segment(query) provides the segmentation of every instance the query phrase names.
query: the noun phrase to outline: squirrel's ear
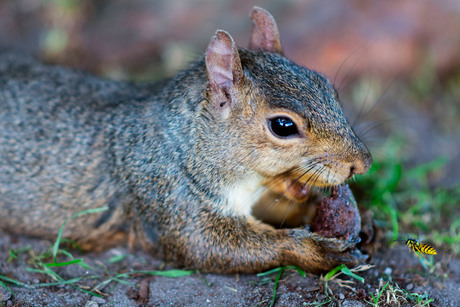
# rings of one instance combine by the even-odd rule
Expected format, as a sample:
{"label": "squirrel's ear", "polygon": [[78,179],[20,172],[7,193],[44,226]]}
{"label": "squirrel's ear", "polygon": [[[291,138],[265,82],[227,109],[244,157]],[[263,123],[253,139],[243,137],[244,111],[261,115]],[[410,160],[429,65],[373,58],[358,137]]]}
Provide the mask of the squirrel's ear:
{"label": "squirrel's ear", "polygon": [[209,89],[213,97],[212,98],[216,105],[221,109],[229,110],[235,90],[243,78],[243,71],[236,44],[230,35],[226,31],[218,30],[209,43],[206,53],[206,65],[209,84]]}
{"label": "squirrel's ear", "polygon": [[254,6],[252,10],[251,17],[253,24],[251,38],[249,48],[253,50],[261,50],[279,53],[281,53],[281,46],[279,33],[274,17],[267,11],[259,7]]}

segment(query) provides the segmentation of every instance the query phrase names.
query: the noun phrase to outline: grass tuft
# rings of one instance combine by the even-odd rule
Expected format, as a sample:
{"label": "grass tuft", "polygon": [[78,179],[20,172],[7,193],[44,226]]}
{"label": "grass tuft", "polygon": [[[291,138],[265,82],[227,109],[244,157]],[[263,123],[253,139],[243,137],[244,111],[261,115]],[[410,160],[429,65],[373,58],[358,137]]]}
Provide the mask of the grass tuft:
{"label": "grass tuft", "polygon": [[[6,285],[9,284],[18,287],[33,289],[44,287],[48,287],[69,285],[80,291],[94,296],[103,297],[105,294],[101,292],[101,289],[113,282],[124,284],[135,285],[126,279],[140,276],[151,275],[175,278],[193,274],[196,271],[184,270],[169,270],[165,271],[159,270],[134,270],[124,273],[110,274],[102,263],[108,277],[91,288],[81,284],[82,281],[90,279],[99,280],[105,277],[101,275],[86,275],[69,279],[66,279],[62,277],[52,269],[76,264],[88,270],[96,270],[87,264],[80,258],[76,259],[69,251],[59,248],[61,242],[65,241],[62,237],[63,231],[65,226],[68,221],[81,215],[98,213],[107,210],[107,207],[101,207],[82,211],[67,218],[61,226],[56,240],[51,248],[41,252],[39,255],[36,255],[30,246],[9,251],[9,256],[8,263],[19,259],[19,255],[23,253],[28,253],[29,261],[34,267],[26,267],[25,270],[33,273],[45,275],[55,281],[50,282],[31,284],[27,284],[0,274],[0,285],[12,293],[12,290]],[[127,255],[116,255],[108,260],[110,264],[124,259]],[[63,255],[71,260],[57,262],[58,255]],[[52,262],[48,263],[45,261],[51,257]]]}
{"label": "grass tuft", "polygon": [[276,299],[277,289],[280,278],[281,279],[282,275],[285,270],[294,270],[298,272],[302,277],[306,277],[306,273],[301,269],[299,267],[293,266],[284,266],[282,267],[274,268],[274,269],[261,273],[257,274],[257,276],[261,277],[273,274],[273,273],[277,273],[276,278],[275,276],[273,291],[272,299],[270,305],[270,307],[274,306]]}

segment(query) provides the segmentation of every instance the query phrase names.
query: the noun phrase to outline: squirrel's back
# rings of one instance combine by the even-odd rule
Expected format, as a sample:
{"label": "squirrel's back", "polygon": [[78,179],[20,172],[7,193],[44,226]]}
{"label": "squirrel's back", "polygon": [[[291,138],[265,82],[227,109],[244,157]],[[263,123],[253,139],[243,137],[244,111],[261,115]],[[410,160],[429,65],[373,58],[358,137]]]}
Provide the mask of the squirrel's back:
{"label": "squirrel's back", "polygon": [[[14,231],[48,237],[52,237],[65,219],[71,215],[86,209],[116,201],[121,202],[125,200],[118,199],[126,187],[119,186],[114,178],[115,168],[111,152],[107,150],[112,140],[108,126],[115,124],[112,120],[113,114],[123,104],[135,103],[142,100],[145,94],[125,83],[101,79],[85,73],[63,68],[44,65],[24,55],[7,52],[0,54],[0,152],[0,214],[2,226]],[[78,225],[69,224],[68,232],[79,233],[93,228],[95,222],[90,219],[80,220]]]}

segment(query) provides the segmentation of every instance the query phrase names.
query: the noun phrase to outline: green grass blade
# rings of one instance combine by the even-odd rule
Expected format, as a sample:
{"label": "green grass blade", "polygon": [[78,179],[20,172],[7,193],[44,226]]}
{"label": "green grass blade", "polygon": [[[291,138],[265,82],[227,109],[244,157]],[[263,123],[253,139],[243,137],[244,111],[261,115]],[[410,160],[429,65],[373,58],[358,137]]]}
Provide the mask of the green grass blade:
{"label": "green grass blade", "polygon": [[[68,258],[73,259],[74,259],[73,255],[69,252],[63,249],[58,249],[58,253],[61,253],[68,257]],[[63,242],[63,240],[60,241]]]}
{"label": "green grass blade", "polygon": [[17,286],[22,287],[26,287],[27,285],[21,282],[11,278],[7,277],[3,275],[0,275],[0,280],[2,280]]}
{"label": "green grass blade", "polygon": [[376,299],[372,293],[369,293],[372,298],[372,299],[375,305],[376,303],[377,305],[377,300]]}
{"label": "green grass blade", "polygon": [[306,273],[300,268],[296,266],[291,265],[287,265],[289,266],[278,267],[265,272],[259,273],[257,275],[258,277],[262,277],[268,275],[279,272],[281,270],[294,270],[298,272],[302,277],[306,277]]}
{"label": "green grass blade", "polygon": [[133,274],[137,273],[151,275],[167,277],[175,278],[178,277],[187,276],[195,273],[195,271],[187,270],[170,270],[164,271],[154,270],[150,271],[146,270],[136,270],[131,272],[128,274]]}
{"label": "green grass blade", "polygon": [[323,280],[326,281],[330,280],[337,272],[342,271],[343,268],[347,268],[346,267],[343,263],[342,265],[338,266],[332,270],[327,273],[324,277]]}
{"label": "green grass blade", "polygon": [[284,268],[282,267],[277,267],[279,268],[275,268],[265,272],[259,273],[258,272],[257,276],[260,277],[272,274],[276,272],[278,272]]}
{"label": "green grass blade", "polygon": [[393,231],[392,240],[396,240],[398,237],[399,232],[398,217],[397,218],[398,213],[396,209],[396,204],[391,193],[387,192],[383,195],[383,199],[387,204],[384,208],[387,213],[389,214],[392,226]]}
{"label": "green grass blade", "polygon": [[134,286],[134,283],[121,279],[120,278],[114,277],[113,280],[118,282],[119,283],[127,285]]}
{"label": "green grass blade", "polygon": [[69,265],[82,262],[82,259],[76,259],[69,261],[65,262],[53,263],[46,263],[44,264],[48,267],[57,267]]}
{"label": "green grass blade", "polygon": [[0,286],[1,286],[10,292],[14,294],[14,292],[7,286],[6,285],[4,282],[0,281]]}
{"label": "green grass blade", "polygon": [[61,226],[56,240],[53,246],[53,262],[56,262],[56,258],[59,247],[61,240],[64,227],[67,222],[72,219],[85,214],[96,213],[102,212],[108,210],[108,207],[100,207],[102,208],[97,208],[85,210],[77,213],[71,216],[65,220]]}
{"label": "green grass blade", "polygon": [[43,269],[36,269],[27,267],[26,270],[27,271],[36,273],[45,274],[50,276],[56,280],[59,281],[61,281],[65,280],[56,273],[46,266],[45,265]]}
{"label": "green grass blade", "polygon": [[104,296],[98,293],[86,290],[79,287],[75,285],[70,285],[74,288],[84,293],[88,294],[92,296],[96,296],[102,298],[104,298]]}
{"label": "green grass blade", "polygon": [[86,263],[82,261],[83,262],[79,262],[78,265],[88,270],[93,270],[95,269]]}
{"label": "green grass blade", "polygon": [[374,301],[376,307],[377,305],[378,307],[378,302],[380,299],[380,298],[389,284],[389,281],[387,281],[387,282],[383,288],[382,289],[382,290],[377,291],[377,295],[378,296],[374,297],[371,292],[370,294],[372,297]]}
{"label": "green grass blade", "polygon": [[85,278],[83,277],[76,277],[78,278],[74,278],[67,280],[61,280],[56,282],[44,283],[39,283],[34,285],[34,287],[44,287],[59,286],[64,285],[75,284]]}
{"label": "green grass blade", "polygon": [[22,253],[31,250],[31,246],[29,245],[26,246],[21,248],[15,249],[10,249],[9,252],[9,257],[7,261],[7,263],[9,263],[15,259],[17,259],[20,253]]}
{"label": "green grass blade", "polygon": [[270,306],[274,306],[274,305],[276,298],[278,284],[280,279],[282,275],[285,270],[294,270],[298,272],[302,277],[306,277],[306,273],[303,270],[296,266],[288,265],[290,266],[285,266],[272,269],[268,271],[257,274],[258,277],[262,277],[270,274],[277,273],[278,273],[275,279],[274,287],[273,290],[273,294]]}
{"label": "green grass blade", "polygon": [[121,255],[116,255],[112,257],[108,260],[109,263],[113,263],[118,262],[122,260],[126,257],[126,254],[119,254]]}
{"label": "green grass blade", "polygon": [[94,287],[93,286],[92,290],[97,290],[103,287],[104,286],[105,286],[113,281],[113,278],[109,278],[98,284]]}
{"label": "green grass blade", "polygon": [[17,255],[16,252],[13,250],[9,250],[9,257],[7,261],[7,263],[9,263],[15,259],[19,258],[18,257],[18,253]]}
{"label": "green grass blade", "polygon": [[362,283],[366,282],[365,281],[364,278],[352,272],[345,266],[345,267],[341,269],[341,273],[342,271],[344,274],[349,276],[355,279],[356,279]]}
{"label": "green grass blade", "polygon": [[284,267],[282,267],[279,271],[275,280],[273,291],[273,294],[272,299],[270,305],[270,307],[273,307],[275,303],[277,291],[278,284],[284,270]]}
{"label": "green grass blade", "polygon": [[304,271],[300,268],[296,266],[286,266],[285,269],[290,270],[294,270],[298,272],[302,277],[306,277],[306,272]]}

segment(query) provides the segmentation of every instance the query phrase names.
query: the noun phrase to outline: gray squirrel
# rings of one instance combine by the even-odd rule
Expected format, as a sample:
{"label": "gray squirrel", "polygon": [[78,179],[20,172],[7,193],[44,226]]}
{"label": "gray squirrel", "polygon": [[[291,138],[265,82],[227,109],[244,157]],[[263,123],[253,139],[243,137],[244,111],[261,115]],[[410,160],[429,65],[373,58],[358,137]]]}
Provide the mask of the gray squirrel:
{"label": "gray squirrel", "polygon": [[5,52],[0,54],[0,227],[10,232],[54,239],[64,221],[72,215],[87,209],[109,206],[106,212],[85,215],[68,221],[63,235],[76,241],[85,249],[100,249],[124,243],[141,246],[180,266],[221,273],[239,272],[250,273],[290,264],[314,273],[329,270],[342,263],[356,264],[359,258],[353,251],[354,242],[332,238],[325,238],[304,228],[276,228],[253,217],[251,209],[266,188],[293,200],[302,200],[312,187],[328,187],[340,184],[353,175],[366,173],[372,162],[370,152],[356,135],[343,115],[334,87],[323,75],[298,65],[283,57],[276,21],[267,11],[254,6],[251,16],[253,26],[249,49],[237,47],[229,33],[220,30],[213,36],[204,55],[170,80],[157,85],[148,85],[102,79],[79,71],[45,65],[27,57]]}

